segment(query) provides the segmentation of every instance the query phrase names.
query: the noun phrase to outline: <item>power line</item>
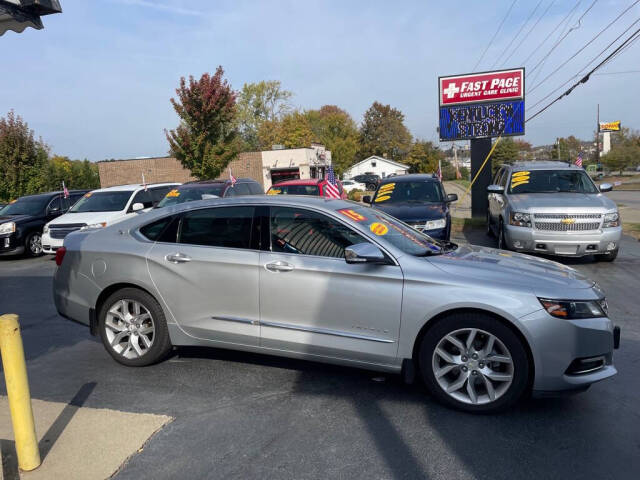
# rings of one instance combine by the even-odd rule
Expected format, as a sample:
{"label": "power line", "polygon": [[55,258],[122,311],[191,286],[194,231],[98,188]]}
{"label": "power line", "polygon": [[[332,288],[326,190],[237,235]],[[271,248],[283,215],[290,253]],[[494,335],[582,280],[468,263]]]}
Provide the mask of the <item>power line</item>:
{"label": "power line", "polygon": [[492,70],[498,63],[503,55],[506,53],[513,43],[518,37],[524,28],[528,23],[535,13],[539,7],[543,0],[539,0],[539,1],[533,10],[529,15],[516,34],[505,48],[501,54],[497,57],[495,62],[491,67]]}
{"label": "power line", "polygon": [[629,74],[640,73],[640,70],[629,70],[629,71],[609,72],[597,73],[593,75],[599,76],[602,75],[614,75]]}
{"label": "power line", "polygon": [[[584,70],[585,70],[593,63],[603,54],[625,34],[637,21],[637,20],[621,33],[612,41],[606,46],[590,61],[576,74],[571,77],[566,81],[530,107],[532,108],[538,105],[562,88],[571,81],[575,78],[581,75]],[[624,49],[629,47],[624,47]]]}
{"label": "power line", "polygon": [[570,87],[570,88],[537,112],[525,120],[525,123],[541,114],[555,103],[571,93],[579,85],[587,82],[592,74],[605,65],[628,47],[640,37],[640,29],[638,29],[630,36],[610,54],[590,71],[581,79]]}
{"label": "power line", "polygon": [[[531,93],[557,72],[570,61],[583,51],[587,47],[592,43],[603,33],[608,29],[622,17],[625,13],[636,5],[640,2],[640,0],[636,0],[636,1],[619,14],[618,16],[605,27],[601,31],[582,47],[564,62],[560,65],[537,84],[530,89],[528,93]],[[627,31],[640,20],[640,18],[629,27],[623,33]]]}
{"label": "power line", "polygon": [[574,6],[555,28],[552,29],[545,38],[531,53],[520,65],[525,65],[530,60],[533,55],[539,51],[539,50],[546,42],[551,36],[555,32],[566,22],[570,15],[572,15],[574,11],[578,6],[582,0],[578,0]]}
{"label": "power line", "polygon": [[524,42],[532,32],[541,20],[547,13],[556,0],[552,0],[545,10],[540,16],[528,32],[523,37],[518,44],[504,61],[505,65],[508,61],[514,54]]}
{"label": "power line", "polygon": [[483,52],[480,58],[474,67],[473,71],[476,71],[482,60],[499,32],[510,13],[517,1],[518,0],[513,0],[513,1],[494,34],[489,43]]}
{"label": "power line", "polygon": [[541,63],[546,60],[562,41],[573,31],[581,27],[581,22],[584,17],[593,7],[598,0],[594,0],[591,4],[578,20],[577,25],[571,28],[563,35],[559,39],[552,47],[546,55],[527,73],[531,73],[536,70]]}

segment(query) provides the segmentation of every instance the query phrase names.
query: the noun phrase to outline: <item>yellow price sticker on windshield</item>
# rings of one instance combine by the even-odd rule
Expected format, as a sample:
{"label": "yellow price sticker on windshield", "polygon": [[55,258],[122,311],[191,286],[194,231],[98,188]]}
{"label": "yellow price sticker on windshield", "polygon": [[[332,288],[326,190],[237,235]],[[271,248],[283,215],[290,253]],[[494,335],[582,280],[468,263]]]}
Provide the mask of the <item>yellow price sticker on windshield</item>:
{"label": "yellow price sticker on windshield", "polygon": [[511,179],[511,190],[519,186],[519,185],[528,184],[530,179],[530,171],[520,171],[512,174]]}
{"label": "yellow price sticker on windshield", "polygon": [[267,195],[276,195],[281,194],[282,191],[279,189],[270,189],[267,193]]}
{"label": "yellow price sticker on windshield", "polygon": [[166,194],[167,199],[168,198],[178,197],[180,194],[180,192],[176,189],[174,189],[170,191]]}
{"label": "yellow price sticker on windshield", "polygon": [[383,185],[378,189],[377,196],[375,200],[375,203],[383,202],[390,199],[393,192],[395,188],[396,183],[389,183],[384,185]]}
{"label": "yellow price sticker on windshield", "polygon": [[89,192],[85,194],[84,197],[84,198],[88,198],[92,196],[92,192]]}
{"label": "yellow price sticker on windshield", "polygon": [[369,227],[371,232],[378,236],[382,236],[387,234],[389,230],[387,226],[382,223],[377,222],[373,222]]}

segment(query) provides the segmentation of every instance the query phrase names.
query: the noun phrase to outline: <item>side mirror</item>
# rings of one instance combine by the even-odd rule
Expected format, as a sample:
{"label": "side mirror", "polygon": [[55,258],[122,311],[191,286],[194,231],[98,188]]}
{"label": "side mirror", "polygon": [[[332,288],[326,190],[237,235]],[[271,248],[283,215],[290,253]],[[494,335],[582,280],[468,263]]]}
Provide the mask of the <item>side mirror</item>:
{"label": "side mirror", "polygon": [[352,245],[345,249],[345,261],[349,264],[365,263],[378,264],[386,264],[388,263],[387,259],[381,250],[376,246],[370,243],[365,242]]}
{"label": "side mirror", "polygon": [[613,188],[613,186],[611,184],[607,183],[602,183],[599,187],[600,192],[608,192],[612,190]]}
{"label": "side mirror", "polygon": [[132,206],[132,211],[137,212],[135,211],[140,211],[144,209],[144,207],[143,203],[141,203],[137,202],[139,203],[134,203]]}
{"label": "side mirror", "polygon": [[445,201],[448,203],[454,202],[458,200],[458,198],[457,194],[448,194]]}
{"label": "side mirror", "polygon": [[492,184],[487,187],[487,192],[490,193],[495,193],[500,194],[504,193],[504,187],[500,186],[501,185]]}
{"label": "side mirror", "polygon": [[372,197],[370,195],[366,195],[362,197],[362,202],[369,204],[373,203],[372,202]]}

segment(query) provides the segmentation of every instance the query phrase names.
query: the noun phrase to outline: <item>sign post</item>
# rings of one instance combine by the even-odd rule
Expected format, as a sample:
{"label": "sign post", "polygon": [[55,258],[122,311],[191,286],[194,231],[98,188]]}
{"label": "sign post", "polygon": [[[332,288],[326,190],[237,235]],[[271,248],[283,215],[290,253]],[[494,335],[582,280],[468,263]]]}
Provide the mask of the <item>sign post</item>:
{"label": "sign post", "polygon": [[472,217],[485,218],[487,211],[487,198],[486,187],[491,183],[491,158],[486,163],[480,174],[476,177],[491,149],[491,137],[524,135],[524,68],[515,69],[439,77],[439,125],[440,141],[471,140],[471,166],[473,183],[472,188]]}

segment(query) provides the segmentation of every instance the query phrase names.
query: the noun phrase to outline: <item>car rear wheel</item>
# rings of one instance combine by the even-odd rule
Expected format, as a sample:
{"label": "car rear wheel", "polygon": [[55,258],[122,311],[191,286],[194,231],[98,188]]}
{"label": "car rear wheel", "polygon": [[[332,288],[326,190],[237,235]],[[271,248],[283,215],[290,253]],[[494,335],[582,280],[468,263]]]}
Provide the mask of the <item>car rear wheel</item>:
{"label": "car rear wheel", "polygon": [[146,366],[157,362],[164,358],[171,349],[170,341],[164,313],[156,300],[146,292],[133,288],[126,288],[113,293],[104,303],[99,314],[99,328],[103,343],[109,354],[119,363],[129,366]]}
{"label": "car rear wheel", "polygon": [[41,234],[38,232],[33,232],[26,237],[25,244],[25,254],[30,257],[36,257],[41,255],[43,251],[42,244]]}
{"label": "car rear wheel", "polygon": [[525,348],[516,334],[508,327],[492,317],[481,313],[456,314],[441,320],[425,334],[422,340],[419,353],[419,364],[422,377],[429,391],[442,403],[451,407],[474,413],[489,413],[501,411],[511,406],[521,398],[527,388],[530,369]]}

